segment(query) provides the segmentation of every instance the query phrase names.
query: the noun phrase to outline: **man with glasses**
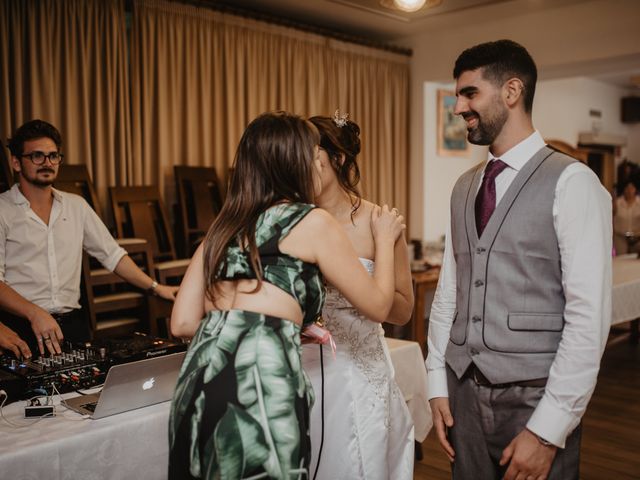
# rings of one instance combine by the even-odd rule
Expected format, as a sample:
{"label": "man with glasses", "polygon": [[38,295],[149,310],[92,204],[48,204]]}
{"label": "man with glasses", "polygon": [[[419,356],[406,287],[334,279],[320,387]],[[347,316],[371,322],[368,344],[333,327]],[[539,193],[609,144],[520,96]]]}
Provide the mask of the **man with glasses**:
{"label": "man with glasses", "polygon": [[55,190],[52,186],[64,157],[60,150],[62,142],[60,133],[53,125],[41,120],[32,120],[19,127],[9,142],[12,169],[18,174],[18,182],[8,191],[0,194],[0,309],[4,310],[0,317],[0,349],[10,350],[18,357],[30,358],[33,352],[60,353],[63,339],[74,342],[87,340],[90,334],[88,325],[80,311],[80,280],[83,249],[99,260],[103,266],[138,288],[153,290],[156,295],[169,300],[174,299],[177,288],[159,284],[138,268],[113,238],[97,215],[81,196]]}

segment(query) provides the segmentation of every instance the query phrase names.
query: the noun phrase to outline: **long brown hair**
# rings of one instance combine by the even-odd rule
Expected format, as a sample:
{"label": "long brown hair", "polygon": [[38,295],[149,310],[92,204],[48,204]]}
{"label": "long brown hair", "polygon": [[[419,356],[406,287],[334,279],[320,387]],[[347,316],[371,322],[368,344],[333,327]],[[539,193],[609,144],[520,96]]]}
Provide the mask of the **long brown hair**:
{"label": "long brown hair", "polygon": [[227,248],[235,242],[249,254],[250,263],[258,279],[256,291],[261,287],[262,273],[255,237],[256,223],[260,214],[275,204],[282,202],[312,203],[314,195],[313,170],[315,147],[319,141],[319,135],[314,126],[300,117],[284,112],[273,112],[260,115],[248,125],[243,134],[237,149],[226,199],[221,211],[209,229],[205,239],[203,256],[204,262],[205,290],[208,299],[214,302],[215,285],[220,279],[224,268]]}
{"label": "long brown hair", "polygon": [[320,147],[326,151],[339,183],[342,189],[350,194],[352,208],[351,213],[351,219],[361,204],[361,194],[357,186],[360,180],[360,173],[356,158],[361,149],[360,135],[360,128],[356,123],[349,120],[340,128],[331,117],[315,116],[308,119],[318,130],[320,134]]}

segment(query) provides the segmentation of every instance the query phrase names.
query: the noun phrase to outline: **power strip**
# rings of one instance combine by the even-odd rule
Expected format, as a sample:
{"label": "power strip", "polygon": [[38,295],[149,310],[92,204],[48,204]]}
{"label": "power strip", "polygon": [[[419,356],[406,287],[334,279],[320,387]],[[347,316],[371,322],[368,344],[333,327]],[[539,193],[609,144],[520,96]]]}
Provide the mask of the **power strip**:
{"label": "power strip", "polygon": [[50,417],[55,416],[55,407],[52,405],[43,405],[41,406],[25,406],[24,418],[30,418],[48,416]]}

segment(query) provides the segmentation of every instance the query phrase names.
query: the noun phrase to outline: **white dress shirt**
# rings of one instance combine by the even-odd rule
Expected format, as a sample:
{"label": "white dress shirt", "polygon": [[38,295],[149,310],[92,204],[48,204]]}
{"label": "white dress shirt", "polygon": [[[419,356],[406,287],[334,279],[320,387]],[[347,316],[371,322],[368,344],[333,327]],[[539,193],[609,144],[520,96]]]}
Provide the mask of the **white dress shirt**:
{"label": "white dress shirt", "polygon": [[[611,321],[611,295],[612,283],[611,268],[612,216],[611,197],[594,173],[584,164],[576,162],[564,169],[557,182],[553,207],[553,220],[561,257],[562,283],[566,301],[564,312],[565,324],[558,350],[550,370],[545,392],[527,424],[529,430],[559,447],[564,448],[566,438],[578,425],[595,387],[598,372]],[[446,236],[443,264],[430,315],[428,339],[428,356],[426,361],[430,398],[448,396],[445,363],[445,355],[456,305],[456,266],[449,225]],[[496,205],[500,201],[514,178],[531,157],[545,145],[544,138],[536,131],[499,158],[508,165],[496,179]],[[489,153],[489,160],[495,158]]]}
{"label": "white dress shirt", "polygon": [[30,204],[16,184],[8,191],[0,194],[0,279],[27,300],[52,313],[61,313],[80,308],[80,280],[83,249],[99,260],[104,267],[112,271],[127,252],[119,246],[95,212],[80,196],[53,189],[53,204],[48,225],[30,208]]}

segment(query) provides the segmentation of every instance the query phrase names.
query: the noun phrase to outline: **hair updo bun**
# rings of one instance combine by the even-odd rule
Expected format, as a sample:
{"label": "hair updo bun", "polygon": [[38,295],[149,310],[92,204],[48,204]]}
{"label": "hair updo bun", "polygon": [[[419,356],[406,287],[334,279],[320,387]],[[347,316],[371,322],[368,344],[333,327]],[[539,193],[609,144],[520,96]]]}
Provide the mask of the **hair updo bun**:
{"label": "hair updo bun", "polygon": [[341,138],[343,145],[345,149],[351,156],[356,157],[360,153],[361,149],[361,144],[359,136],[360,134],[360,128],[356,123],[351,121],[347,121],[346,125],[341,128]]}
{"label": "hair updo bun", "polygon": [[315,125],[320,134],[320,147],[326,151],[341,187],[347,192],[351,194],[352,200],[352,217],[361,204],[361,195],[357,187],[360,179],[360,173],[356,158],[361,151],[360,128],[355,122],[345,119],[340,127],[333,118],[322,116],[310,117],[309,121]]}

